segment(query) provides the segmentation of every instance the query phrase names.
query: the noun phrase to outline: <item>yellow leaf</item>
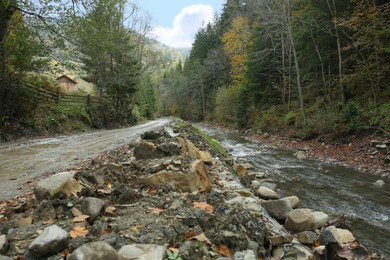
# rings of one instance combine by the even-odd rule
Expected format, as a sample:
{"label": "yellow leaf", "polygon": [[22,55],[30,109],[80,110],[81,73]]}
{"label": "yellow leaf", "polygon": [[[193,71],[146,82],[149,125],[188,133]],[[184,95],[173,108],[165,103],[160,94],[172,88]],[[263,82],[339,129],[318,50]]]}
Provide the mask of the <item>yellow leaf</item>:
{"label": "yellow leaf", "polygon": [[74,207],[71,209],[72,214],[76,217],[83,215],[81,211]]}
{"label": "yellow leaf", "polygon": [[105,212],[110,214],[114,214],[114,211],[117,209],[113,206],[108,206],[105,210]]}

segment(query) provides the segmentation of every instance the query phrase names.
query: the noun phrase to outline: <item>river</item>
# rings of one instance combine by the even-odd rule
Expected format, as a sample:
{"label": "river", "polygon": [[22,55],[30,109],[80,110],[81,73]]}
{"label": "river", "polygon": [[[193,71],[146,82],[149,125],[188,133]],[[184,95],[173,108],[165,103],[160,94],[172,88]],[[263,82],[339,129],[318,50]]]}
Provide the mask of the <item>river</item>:
{"label": "river", "polygon": [[297,159],[293,152],[279,149],[272,149],[265,145],[248,141],[237,134],[225,132],[221,130],[202,125],[202,129],[216,140],[235,157],[247,160],[254,166],[256,171],[266,172],[270,182],[275,183],[278,189],[282,190],[285,196],[297,195],[301,202],[300,206],[328,213],[333,219],[345,214],[348,226],[353,233],[356,239],[370,251],[380,252],[388,257],[390,256],[390,184],[386,183],[384,187],[380,188],[373,185],[378,177],[344,167],[331,165],[312,159]]}

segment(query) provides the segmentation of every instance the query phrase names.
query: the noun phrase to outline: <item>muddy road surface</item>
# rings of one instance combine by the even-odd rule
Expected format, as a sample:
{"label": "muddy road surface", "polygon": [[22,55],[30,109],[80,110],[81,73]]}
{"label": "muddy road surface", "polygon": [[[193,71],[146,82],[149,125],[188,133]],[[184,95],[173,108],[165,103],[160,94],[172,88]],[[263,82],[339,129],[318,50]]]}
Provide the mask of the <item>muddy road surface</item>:
{"label": "muddy road surface", "polygon": [[111,130],[104,130],[93,132],[89,132],[67,136],[32,140],[21,143],[5,143],[0,146],[0,200],[12,198],[21,194],[28,188],[25,184],[31,182],[33,179],[41,177],[48,173],[60,171],[97,156],[103,152],[128,143],[138,138],[142,132],[159,129],[171,122],[171,119],[160,119],[158,120],[150,121],[143,124],[127,128]]}

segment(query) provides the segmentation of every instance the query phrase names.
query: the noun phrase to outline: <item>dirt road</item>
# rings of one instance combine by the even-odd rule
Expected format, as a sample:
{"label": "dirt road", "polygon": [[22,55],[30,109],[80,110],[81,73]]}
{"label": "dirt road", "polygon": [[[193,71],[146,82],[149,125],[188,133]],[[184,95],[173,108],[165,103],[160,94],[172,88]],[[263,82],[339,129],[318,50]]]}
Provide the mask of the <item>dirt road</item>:
{"label": "dirt road", "polygon": [[60,171],[74,165],[95,157],[103,152],[128,143],[138,138],[142,132],[161,128],[173,120],[167,119],[158,119],[160,120],[150,121],[141,125],[122,129],[108,130],[104,130],[59,137],[33,140],[22,143],[7,143],[0,146],[0,200],[14,197],[23,193],[26,183],[47,173]]}

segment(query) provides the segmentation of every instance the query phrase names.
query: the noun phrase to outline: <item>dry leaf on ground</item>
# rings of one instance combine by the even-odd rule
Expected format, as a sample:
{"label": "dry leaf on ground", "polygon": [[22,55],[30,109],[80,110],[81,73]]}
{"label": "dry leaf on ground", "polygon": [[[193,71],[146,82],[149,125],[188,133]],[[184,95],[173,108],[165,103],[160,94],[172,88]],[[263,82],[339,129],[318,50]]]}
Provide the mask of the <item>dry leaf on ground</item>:
{"label": "dry leaf on ground", "polygon": [[210,245],[212,244],[208,238],[206,237],[204,233],[201,234],[190,238],[191,239],[196,239],[196,240],[201,242],[205,242]]}
{"label": "dry leaf on ground", "polygon": [[206,211],[212,214],[214,210],[213,206],[205,202],[192,202],[192,205],[196,208],[198,208]]}
{"label": "dry leaf on ground", "polygon": [[85,215],[79,215],[81,216],[76,216],[73,220],[73,222],[77,223],[78,222],[82,222],[89,218],[91,216]]}
{"label": "dry leaf on ground", "polygon": [[89,232],[85,227],[75,226],[77,227],[73,227],[75,228],[69,232],[69,234],[71,238],[82,237],[87,236],[85,235],[89,233]]}
{"label": "dry leaf on ground", "polygon": [[76,217],[83,215],[81,211],[74,207],[71,209],[72,214]]}
{"label": "dry leaf on ground", "polygon": [[178,248],[170,247],[167,249],[170,250],[172,252],[179,252],[180,250]]}
{"label": "dry leaf on ground", "polygon": [[147,212],[150,213],[154,214],[159,215],[166,210],[158,208],[149,208],[148,207]]}
{"label": "dry leaf on ground", "polygon": [[117,209],[113,206],[108,206],[105,210],[105,212],[110,214],[114,214],[114,211]]}
{"label": "dry leaf on ground", "polygon": [[227,245],[221,245],[217,247],[219,254],[220,254],[225,257],[232,257],[232,254],[230,250]]}

